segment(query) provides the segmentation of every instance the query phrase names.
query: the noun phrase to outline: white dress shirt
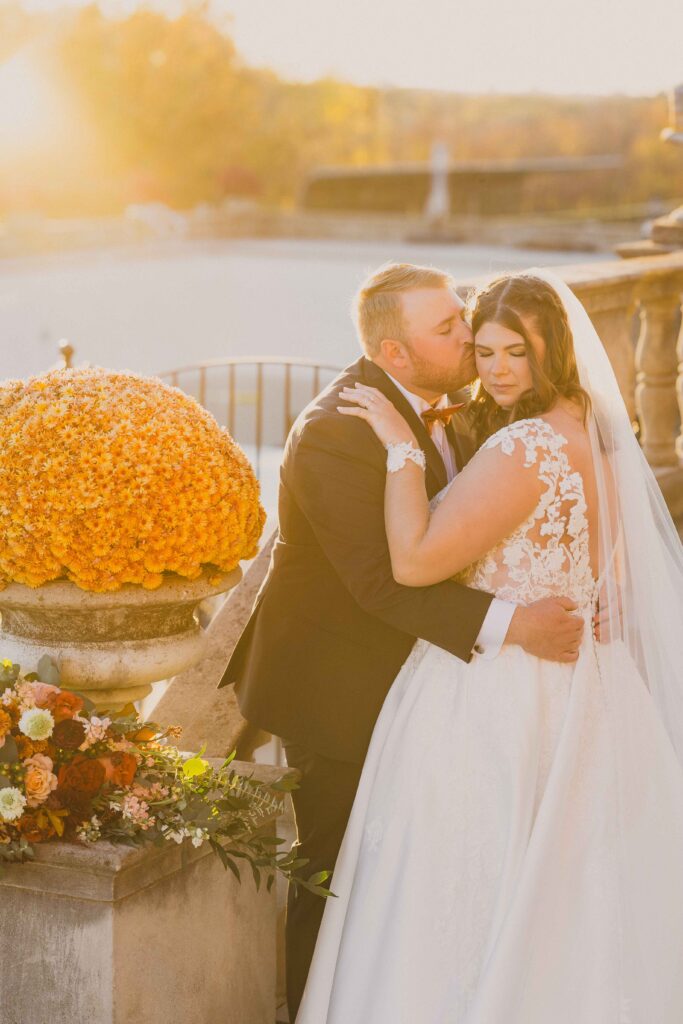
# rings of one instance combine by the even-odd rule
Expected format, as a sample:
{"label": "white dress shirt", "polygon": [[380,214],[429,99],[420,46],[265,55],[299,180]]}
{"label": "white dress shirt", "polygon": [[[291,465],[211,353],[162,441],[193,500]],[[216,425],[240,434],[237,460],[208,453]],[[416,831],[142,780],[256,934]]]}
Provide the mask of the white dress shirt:
{"label": "white dress shirt", "polygon": [[[516,605],[510,602],[494,598],[490,605],[473,648],[473,652],[486,660],[496,657],[502,648]],[[431,437],[442,457],[449,482],[457,475],[457,463],[442,421],[437,421],[432,424]],[[447,407],[450,403],[447,395],[443,395],[436,404],[431,405],[424,399],[408,390],[392,376],[387,373],[388,377],[404,396],[418,415],[431,408],[437,409]]]}

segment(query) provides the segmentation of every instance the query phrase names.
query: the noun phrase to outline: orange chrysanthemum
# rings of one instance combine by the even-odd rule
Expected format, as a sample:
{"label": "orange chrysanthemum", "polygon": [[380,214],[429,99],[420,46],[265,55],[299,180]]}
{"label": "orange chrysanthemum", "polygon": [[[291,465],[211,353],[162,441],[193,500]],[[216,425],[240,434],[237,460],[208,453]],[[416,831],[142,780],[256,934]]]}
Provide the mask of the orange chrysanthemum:
{"label": "orange chrysanthemum", "polygon": [[154,590],[171,571],[192,580],[208,565],[227,572],[255,554],[265,518],[254,473],[243,452],[209,412],[182,391],[159,380],[97,368],[55,370],[39,377],[0,384],[0,587],[12,581],[35,587],[54,579],[67,578],[86,591],[110,591],[130,582]]}

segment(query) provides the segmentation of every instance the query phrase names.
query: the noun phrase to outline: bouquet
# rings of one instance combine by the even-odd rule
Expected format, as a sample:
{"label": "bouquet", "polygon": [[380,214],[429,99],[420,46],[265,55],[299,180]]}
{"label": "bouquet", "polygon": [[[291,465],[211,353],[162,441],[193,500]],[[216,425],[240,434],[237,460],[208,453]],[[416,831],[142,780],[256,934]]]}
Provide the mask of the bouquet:
{"label": "bouquet", "polygon": [[331,894],[323,885],[331,873],[324,870],[304,880],[299,873],[308,860],[276,848],[285,840],[260,831],[265,820],[282,811],[284,794],[297,786],[285,776],[269,784],[239,774],[231,768],[234,752],[216,769],[202,757],[205,747],[189,759],[170,742],[179,738],[181,731],[176,725],[163,729],[151,721],[142,721],[131,703],[118,712],[98,713],[88,696],[59,687],[59,672],[54,661],[45,655],[39,663],[37,672],[22,674],[20,666],[6,659],[0,662],[0,863],[30,861],[37,843],[67,841],[91,844],[102,840],[134,846],[190,840],[195,848],[207,843],[240,881],[239,860],[249,865],[258,889],[264,875],[269,892],[278,871],[293,883],[325,897]]}

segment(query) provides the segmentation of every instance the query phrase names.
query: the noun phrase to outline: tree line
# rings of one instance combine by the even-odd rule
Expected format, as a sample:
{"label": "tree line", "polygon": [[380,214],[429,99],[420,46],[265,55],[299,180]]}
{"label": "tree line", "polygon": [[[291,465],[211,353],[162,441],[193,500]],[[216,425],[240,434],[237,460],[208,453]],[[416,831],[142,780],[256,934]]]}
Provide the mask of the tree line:
{"label": "tree line", "polygon": [[[270,70],[248,66],[235,48],[227,25],[216,23],[203,3],[191,3],[177,19],[143,7],[121,18],[108,17],[95,5],[36,14],[14,2],[0,7],[0,97],[2,102],[2,68],[13,58],[27,52],[63,93],[70,114],[51,158],[29,153],[2,162],[15,172],[10,180],[0,169],[0,211],[31,204],[53,214],[116,213],[132,202],[159,200],[181,209],[234,197],[270,204],[295,205],[307,175],[322,166],[384,164],[428,160],[433,141],[444,140],[453,159],[489,159],[543,156],[620,155],[625,163],[610,185],[609,204],[636,204],[683,194],[683,149],[661,143],[658,135],[667,122],[666,96],[573,98],[544,95],[464,95],[415,90],[363,87],[329,78],[310,83],[286,81]],[[0,139],[0,149],[11,147],[11,139]]]}

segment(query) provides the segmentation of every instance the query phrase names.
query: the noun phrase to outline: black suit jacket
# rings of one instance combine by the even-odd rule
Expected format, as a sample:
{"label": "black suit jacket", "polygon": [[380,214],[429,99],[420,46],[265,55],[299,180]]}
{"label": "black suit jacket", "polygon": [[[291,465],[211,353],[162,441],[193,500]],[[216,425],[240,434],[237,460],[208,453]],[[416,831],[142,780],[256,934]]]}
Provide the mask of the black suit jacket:
{"label": "black suit jacket", "polygon": [[[419,636],[468,662],[492,596],[448,581],[428,587],[413,588],[400,585],[393,578],[384,525],[386,450],[365,422],[338,414],[339,390],[358,381],[379,388],[408,419],[427,457],[426,484],[430,498],[448,483],[443,462],[420,418],[383,371],[364,357],[347,369],[301,413],[291,430],[282,462],[279,496],[279,529],[267,575],[255,601],[254,608],[218,687],[235,682],[239,705],[246,719],[273,733],[297,741],[332,759],[363,762],[374,724],[388,689]],[[460,466],[473,454],[472,443],[448,425],[449,436]]]}

